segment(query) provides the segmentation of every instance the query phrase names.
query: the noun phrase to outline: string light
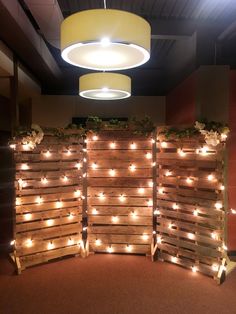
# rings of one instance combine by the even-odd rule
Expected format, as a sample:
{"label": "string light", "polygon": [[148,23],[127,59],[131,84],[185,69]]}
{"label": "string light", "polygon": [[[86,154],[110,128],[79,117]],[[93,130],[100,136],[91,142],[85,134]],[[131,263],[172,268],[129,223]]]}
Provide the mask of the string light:
{"label": "string light", "polygon": [[211,235],[212,239],[217,240],[218,240],[218,234],[214,232],[212,232]]}
{"label": "string light", "polygon": [[85,148],[82,149],[83,152],[87,152],[87,149]]}
{"label": "string light", "polygon": [[20,198],[16,198],[16,203],[15,201],[16,205],[17,206],[21,205],[21,201]]}
{"label": "string light", "polygon": [[109,171],[109,175],[113,177],[116,175],[116,171],[114,169],[110,169]]}
{"label": "string light", "polygon": [[97,209],[95,208],[92,209],[92,214],[95,215],[99,214],[98,213]]}
{"label": "string light", "polygon": [[160,244],[162,243],[162,239],[161,236],[157,236],[157,243]]}
{"label": "string light", "polygon": [[52,241],[50,241],[47,246],[48,250],[52,250],[55,246]]}
{"label": "string light", "polygon": [[48,179],[46,177],[42,177],[44,178],[41,178],[41,183],[43,184],[47,184],[48,183]]}
{"label": "string light", "polygon": [[113,249],[110,245],[107,249],[108,254],[109,253],[112,253],[113,251]]}
{"label": "string light", "polygon": [[61,202],[63,201],[57,201],[56,204],[56,208],[61,208],[63,203]]}
{"label": "string light", "polygon": [[211,181],[215,180],[215,176],[213,174],[209,174],[207,177],[208,180]]}
{"label": "string light", "polygon": [[120,219],[116,216],[113,216],[112,218],[112,222],[117,223],[119,220]]}
{"label": "string light", "polygon": [[223,133],[221,133],[221,140],[224,141],[227,139],[227,134]]}
{"label": "string light", "polygon": [[132,250],[132,246],[128,245],[126,247],[126,251],[131,252],[132,252],[133,248]]}
{"label": "string light", "polygon": [[185,157],[186,155],[186,154],[182,149],[178,149],[177,153],[178,151],[178,153],[181,157]]}
{"label": "string light", "polygon": [[32,216],[32,214],[31,213],[28,213],[24,214],[24,219],[28,221],[31,220]]}
{"label": "string light", "polygon": [[189,184],[193,183],[194,180],[192,178],[188,177],[186,180],[187,183]]}
{"label": "string light", "polygon": [[215,272],[217,272],[219,269],[219,265],[217,264],[213,264],[212,266],[212,270]]}
{"label": "string light", "polygon": [[99,195],[100,200],[104,200],[105,199],[105,195],[104,192],[100,192]]}
{"label": "string light", "polygon": [[110,148],[113,149],[117,148],[116,147],[116,143],[115,142],[111,142],[110,144]]}
{"label": "string light", "polygon": [[129,167],[130,171],[133,172],[136,170],[136,166],[133,164],[132,163]]}
{"label": "string light", "polygon": [[153,203],[152,199],[149,199],[147,202],[147,206],[150,207],[154,206],[153,205]]}
{"label": "string light", "polygon": [[192,271],[192,272],[196,273],[198,270],[199,269],[195,266],[193,266],[191,267]]}
{"label": "string light", "polygon": [[177,205],[175,202],[172,206],[172,208],[176,210],[179,209],[178,203]]}
{"label": "string light", "polygon": [[69,157],[71,155],[71,151],[68,149],[66,153]]}
{"label": "string light", "polygon": [[82,167],[81,163],[76,163],[75,167],[76,167],[79,171]]}
{"label": "string light", "polygon": [[92,164],[92,169],[95,170],[97,169],[98,165],[95,163]]}
{"label": "string light", "polygon": [[167,146],[167,142],[163,141],[162,143],[161,141],[161,147],[163,148],[167,148],[168,144]]}
{"label": "string light", "polygon": [[48,226],[52,226],[54,224],[54,220],[53,219],[50,219],[46,220],[47,227]]}
{"label": "string light", "polygon": [[220,190],[223,191],[225,190],[225,187],[222,183],[220,186]]}
{"label": "string light", "polygon": [[83,173],[82,177],[83,176],[84,179],[87,175],[87,173]]}
{"label": "string light", "polygon": [[171,260],[173,263],[177,263],[177,259],[178,261],[177,257],[173,256],[172,255]]}
{"label": "string light", "polygon": [[153,145],[155,143],[155,139],[152,138],[150,141]]}
{"label": "string light", "polygon": [[200,150],[200,153],[203,155],[207,155],[208,147],[207,146],[203,146]]}
{"label": "string light", "polygon": [[167,170],[165,174],[166,177],[167,175],[167,177],[172,175],[172,172],[169,170]]}
{"label": "string light", "polygon": [[235,209],[231,209],[231,213],[234,214],[236,214],[236,210]]}
{"label": "string light", "polygon": [[14,245],[16,241],[14,240],[13,239],[10,243],[11,246]]}
{"label": "string light", "polygon": [[154,212],[154,215],[160,215],[161,213],[159,212],[161,211],[156,209]]}
{"label": "string light", "polygon": [[223,207],[222,203],[220,202],[216,202],[215,204],[215,208],[218,210],[222,209]]}
{"label": "string light", "polygon": [[124,202],[126,199],[124,195],[125,194],[121,194],[119,197],[120,202]]}
{"label": "string light", "polygon": [[97,141],[98,140],[98,136],[97,135],[93,135],[92,139],[93,141]]}
{"label": "string light", "polygon": [[152,232],[154,236],[156,233],[156,231],[154,230]]}
{"label": "string light", "polygon": [[25,241],[25,246],[29,248],[33,246],[33,243],[32,238],[31,240],[30,238]]}
{"label": "string light", "polygon": [[158,191],[159,194],[164,194],[164,188],[159,188]]}
{"label": "string light", "polygon": [[135,211],[132,211],[131,213],[131,217],[134,219],[138,218],[137,217],[137,215]]}
{"label": "string light", "polygon": [[145,190],[144,188],[139,188],[138,191],[139,194],[144,194]]}
{"label": "string light", "polygon": [[195,216],[198,216],[198,210],[196,208],[193,212],[194,217]]}
{"label": "string light", "polygon": [[96,246],[100,246],[102,243],[100,239],[96,239],[95,242]]}
{"label": "string light", "polygon": [[150,181],[149,180],[148,185],[150,188],[153,187],[153,183],[154,182]]}
{"label": "string light", "polygon": [[70,238],[69,238],[67,242],[67,245],[70,246],[74,244],[74,240]]}
{"label": "string light", "polygon": [[38,196],[36,199],[36,203],[40,205],[41,204],[43,203],[43,200],[41,196]]}
{"label": "string light", "polygon": [[28,164],[22,164],[21,167],[22,170],[28,170],[29,168]]}
{"label": "string light", "polygon": [[156,165],[156,162],[152,162],[151,165],[153,167],[157,166]]}
{"label": "string light", "polygon": [[49,158],[51,156],[51,152],[48,150],[44,153],[45,157]]}
{"label": "string light", "polygon": [[9,147],[14,150],[16,149],[16,144],[10,144]]}
{"label": "string light", "polygon": [[18,180],[19,187],[22,188],[23,188],[27,186],[27,182],[23,181],[21,178]]}
{"label": "string light", "polygon": [[85,164],[87,161],[87,160],[84,156],[83,161]]}
{"label": "string light", "polygon": [[137,147],[136,143],[132,142],[130,145],[130,149],[135,150]]}
{"label": "string light", "polygon": [[149,159],[153,158],[152,157],[152,154],[149,152],[146,153],[146,158]]}
{"label": "string light", "polygon": [[30,149],[30,145],[28,144],[24,144],[22,145],[24,150],[29,150]]}
{"label": "string light", "polygon": [[143,234],[142,237],[144,241],[147,241],[149,238],[150,237],[146,234]]}
{"label": "string light", "polygon": [[170,228],[171,230],[174,225],[171,223],[169,223],[168,226],[169,230]]}
{"label": "string light", "polygon": [[68,178],[65,174],[62,178],[63,181],[66,182],[68,181]]}
{"label": "string light", "polygon": [[193,233],[188,233],[188,238],[192,240],[196,237],[195,236]]}
{"label": "string light", "polygon": [[81,191],[80,190],[76,190],[74,193],[75,198],[76,197],[80,197],[81,195]]}
{"label": "string light", "polygon": [[71,213],[68,214],[68,219],[71,220],[74,218],[74,215]]}
{"label": "string light", "polygon": [[228,249],[228,248],[224,243],[222,246],[223,250],[227,251]]}

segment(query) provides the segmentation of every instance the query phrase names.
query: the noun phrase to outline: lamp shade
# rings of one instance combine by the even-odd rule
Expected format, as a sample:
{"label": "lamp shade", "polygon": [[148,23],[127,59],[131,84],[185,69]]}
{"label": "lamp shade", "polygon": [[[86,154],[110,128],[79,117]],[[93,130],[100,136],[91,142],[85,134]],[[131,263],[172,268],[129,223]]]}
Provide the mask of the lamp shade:
{"label": "lamp shade", "polygon": [[80,77],[79,82],[79,95],[86,98],[97,100],[114,100],[128,98],[131,94],[131,81],[130,77],[121,74],[113,73],[93,73],[84,75]]}
{"label": "lamp shade", "polygon": [[124,11],[108,9],[96,9],[78,12],[65,19],[61,25],[61,55],[64,60],[73,65],[85,68],[96,70],[112,71],[131,68],[139,66],[147,62],[150,57],[151,28],[148,22],[142,18],[134,14]]}

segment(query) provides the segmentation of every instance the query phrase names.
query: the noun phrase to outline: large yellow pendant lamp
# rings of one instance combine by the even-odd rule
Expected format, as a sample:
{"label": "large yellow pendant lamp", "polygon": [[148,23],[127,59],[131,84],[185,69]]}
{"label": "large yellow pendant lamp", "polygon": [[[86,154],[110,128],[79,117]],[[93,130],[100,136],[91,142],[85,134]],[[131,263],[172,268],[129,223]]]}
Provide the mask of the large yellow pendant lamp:
{"label": "large yellow pendant lamp", "polygon": [[121,74],[106,72],[100,73],[92,73],[81,76],[79,80],[79,95],[85,98],[97,100],[115,100],[127,98],[131,95],[131,80],[128,76]]}
{"label": "large yellow pendant lamp", "polygon": [[62,58],[70,64],[84,68],[101,71],[111,71],[127,69],[139,66],[143,64],[149,60],[150,56],[151,29],[149,23],[142,18],[134,14],[124,11],[109,9],[102,9],[97,9],[82,11],[74,14],[65,19],[61,25],[61,52]]}

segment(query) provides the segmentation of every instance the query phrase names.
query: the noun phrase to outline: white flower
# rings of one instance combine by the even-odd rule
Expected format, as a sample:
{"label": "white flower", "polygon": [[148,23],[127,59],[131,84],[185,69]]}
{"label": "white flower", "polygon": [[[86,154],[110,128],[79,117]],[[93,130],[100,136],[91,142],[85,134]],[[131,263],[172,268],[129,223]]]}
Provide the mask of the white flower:
{"label": "white flower", "polygon": [[194,127],[199,130],[200,130],[204,129],[205,125],[204,123],[201,123],[197,121],[196,120],[195,125]]}

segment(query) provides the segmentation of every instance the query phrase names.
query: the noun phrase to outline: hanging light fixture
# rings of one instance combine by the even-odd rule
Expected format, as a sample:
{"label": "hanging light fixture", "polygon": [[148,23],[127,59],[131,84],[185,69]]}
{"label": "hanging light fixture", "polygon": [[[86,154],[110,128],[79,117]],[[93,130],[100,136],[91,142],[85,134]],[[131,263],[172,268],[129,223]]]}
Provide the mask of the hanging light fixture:
{"label": "hanging light fixture", "polygon": [[61,55],[64,60],[70,64],[84,68],[101,71],[111,71],[127,69],[139,66],[143,64],[149,60],[150,56],[151,29],[149,23],[141,17],[129,12],[118,10],[106,9],[106,1],[104,0],[104,9],[97,9],[81,11],[70,16],[63,21],[61,25]]}
{"label": "hanging light fixture", "polygon": [[97,73],[92,73],[84,75],[79,78],[79,95],[86,98],[97,100],[115,100],[127,98],[131,95],[131,81],[130,77],[122,74],[102,72]]}

